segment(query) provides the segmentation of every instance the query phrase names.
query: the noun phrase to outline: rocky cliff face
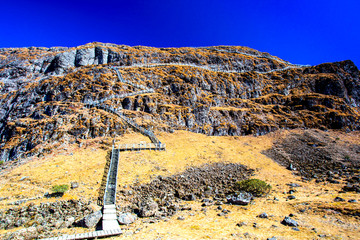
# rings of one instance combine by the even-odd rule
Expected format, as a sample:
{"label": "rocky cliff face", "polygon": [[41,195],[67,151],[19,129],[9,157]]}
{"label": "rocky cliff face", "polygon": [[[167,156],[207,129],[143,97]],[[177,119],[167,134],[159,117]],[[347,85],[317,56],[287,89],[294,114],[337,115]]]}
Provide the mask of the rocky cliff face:
{"label": "rocky cliff face", "polygon": [[165,131],[181,129],[213,135],[242,135],[249,134],[260,135],[282,128],[310,128],[354,130],[360,130],[360,90],[359,69],[350,61],[323,64],[316,66],[304,66],[294,65],[271,55],[243,47],[169,48],[132,47],[111,44],[94,43],[74,48],[36,48],[0,49],[0,159],[6,161],[41,153],[65,142],[78,142],[82,139],[122,134],[128,128],[119,118],[112,114],[96,108],[86,108],[85,103],[89,100],[97,100],[116,95],[139,91],[131,85],[119,81],[115,72],[111,67],[118,67],[124,79],[133,83],[155,89],[155,93],[130,96],[122,98],[113,98],[105,103],[118,108],[122,107],[125,114],[144,127]]}

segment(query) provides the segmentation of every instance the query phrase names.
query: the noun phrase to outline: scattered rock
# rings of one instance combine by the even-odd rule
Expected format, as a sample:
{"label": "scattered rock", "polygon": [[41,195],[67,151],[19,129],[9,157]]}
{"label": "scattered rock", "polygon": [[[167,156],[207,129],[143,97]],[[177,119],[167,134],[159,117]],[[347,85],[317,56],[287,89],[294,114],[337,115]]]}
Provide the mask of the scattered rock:
{"label": "scattered rock", "polygon": [[340,197],[337,197],[333,200],[336,202],[343,202],[346,200]]}
{"label": "scattered rock", "polygon": [[73,217],[68,217],[65,222],[64,228],[65,227],[67,228],[73,225],[75,221],[75,218]]}
{"label": "scattered rock", "polygon": [[12,234],[12,236],[16,239],[36,239],[38,236],[38,232],[36,228],[37,227],[30,227],[28,228],[24,228],[17,231]]}
{"label": "scattered rock", "polygon": [[53,225],[56,229],[58,229],[64,226],[64,221],[60,220],[56,221]]}
{"label": "scattered rock", "polygon": [[185,217],[184,216],[180,216],[176,219],[179,220],[185,220]]}
{"label": "scattered rock", "polygon": [[244,222],[239,222],[241,223],[237,223],[236,226],[239,227],[245,226],[248,225]]}
{"label": "scattered rock", "polygon": [[74,189],[79,187],[79,183],[77,182],[71,182],[71,189]]}
{"label": "scattered rock", "polygon": [[267,238],[267,240],[277,240],[277,238],[275,237],[270,237],[272,238]]}
{"label": "scattered rock", "polygon": [[[39,228],[40,238],[47,236],[53,229],[60,228],[66,228],[72,226],[74,223],[75,219],[82,219],[93,211],[87,203],[75,200],[63,201],[47,202],[36,205],[32,202],[26,206],[14,207],[0,211],[0,229],[9,229],[20,226],[23,227],[34,227]],[[1,216],[6,216],[6,218],[2,218]]]}
{"label": "scattered rock", "polygon": [[[285,137],[276,141],[272,148],[263,153],[289,169],[292,169],[294,173],[301,176],[302,180],[307,181],[314,179],[318,182],[324,182],[337,184],[345,180],[350,184],[344,190],[349,191],[358,190],[351,185],[359,185],[358,179],[353,179],[360,166],[359,144],[353,144],[346,141],[334,141],[335,138],[339,138],[338,133],[324,131],[315,129],[309,129],[299,133],[291,133]],[[344,126],[345,123],[339,123]],[[293,169],[296,165],[296,170]]]}
{"label": "scattered rock", "polygon": [[[119,197],[129,202],[129,211],[134,210],[138,211],[137,213],[141,218],[144,214],[144,210],[148,212],[144,206],[144,202],[159,196],[162,196],[160,201],[156,201],[159,208],[166,207],[161,213],[162,216],[171,216],[181,209],[181,207],[175,208],[169,206],[176,202],[182,200],[207,199],[201,201],[204,203],[203,207],[205,207],[216,204],[222,205],[226,195],[234,186],[236,181],[246,179],[253,171],[240,164],[226,163],[216,163],[212,164],[208,164],[198,167],[190,167],[183,172],[175,175],[165,177],[163,176],[158,176],[151,181],[150,183],[141,185],[137,184],[129,187],[133,189],[133,195],[130,197],[126,195],[124,189]],[[144,215],[150,215],[152,214],[146,213]]]}
{"label": "scattered rock", "polygon": [[221,211],[226,214],[230,213],[230,210],[224,209]]}
{"label": "scattered rock", "polygon": [[181,209],[181,211],[188,211],[192,210],[192,207],[190,206],[182,206]]}
{"label": "scattered rock", "polygon": [[139,215],[141,217],[150,217],[155,215],[155,214],[158,210],[158,204],[155,202],[151,200],[146,200],[148,201],[145,201],[140,204],[140,208]]}
{"label": "scattered rock", "polygon": [[29,176],[23,176],[25,177],[21,177],[19,181],[23,181],[29,178]]}
{"label": "scattered rock", "polygon": [[283,225],[297,227],[298,225],[298,223],[294,220],[287,216],[282,220],[281,224],[282,223]]}
{"label": "scattered rock", "polygon": [[263,218],[268,218],[268,214],[264,212],[259,215],[256,217]]}
{"label": "scattered rock", "polygon": [[291,165],[290,163],[287,169],[293,171],[297,170],[296,169],[293,165],[292,162]]}
{"label": "scattered rock", "polygon": [[350,203],[356,203],[358,201],[355,199],[351,199],[347,201]]}
{"label": "scattered rock", "polygon": [[296,199],[297,198],[293,195],[290,195],[286,198],[290,200]]}
{"label": "scattered rock", "polygon": [[127,213],[123,213],[121,214],[117,217],[118,221],[121,225],[126,225],[134,223],[137,219],[137,216],[135,214]]}
{"label": "scattered rock", "polygon": [[327,181],[333,184],[340,184],[340,181],[330,178],[328,178]]}
{"label": "scattered rock", "polygon": [[286,185],[289,185],[287,186],[294,187],[301,187],[299,184],[295,183],[290,183]]}
{"label": "scattered rock", "polygon": [[240,192],[240,193],[227,196],[226,198],[228,202],[229,203],[237,205],[248,205],[251,201],[253,198],[252,194],[247,192]]}
{"label": "scattered rock", "polygon": [[348,183],[347,185],[343,187],[343,191],[348,192],[355,192],[360,193],[360,184],[352,184]]}
{"label": "scattered rock", "polygon": [[300,231],[300,229],[296,227],[295,227],[291,229],[295,231]]}
{"label": "scattered rock", "polygon": [[194,194],[190,194],[190,196],[189,194],[185,200],[190,201],[195,201],[196,200],[196,196]]}

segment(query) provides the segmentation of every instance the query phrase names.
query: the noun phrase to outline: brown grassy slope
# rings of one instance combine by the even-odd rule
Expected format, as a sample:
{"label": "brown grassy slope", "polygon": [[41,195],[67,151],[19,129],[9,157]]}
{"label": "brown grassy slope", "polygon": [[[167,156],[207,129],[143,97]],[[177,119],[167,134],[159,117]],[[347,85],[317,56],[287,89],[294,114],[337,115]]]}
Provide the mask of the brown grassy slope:
{"label": "brown grassy slope", "polygon": [[[243,164],[255,170],[255,177],[266,181],[273,186],[273,190],[268,197],[255,200],[255,204],[244,208],[236,206],[222,206],[231,211],[227,218],[217,216],[216,206],[210,207],[206,215],[201,211],[200,202],[188,202],[194,210],[181,212],[174,216],[167,222],[161,222],[153,224],[143,223],[139,219],[134,225],[124,228],[125,232],[132,232],[141,227],[140,232],[130,237],[119,237],[135,239],[154,239],[160,237],[167,239],[223,239],[236,239],[248,231],[251,239],[277,236],[281,239],[312,239],[317,238],[317,234],[311,229],[316,227],[318,234],[325,234],[332,239],[355,239],[360,237],[358,231],[360,222],[357,218],[343,214],[336,214],[332,209],[352,209],[358,211],[360,203],[336,203],[332,201],[337,195],[347,199],[358,198],[358,195],[351,193],[337,193],[341,186],[311,182],[303,182],[296,176],[261,153],[272,146],[273,142],[286,136],[290,132],[286,131],[272,133],[261,137],[213,137],[182,131],[178,131],[173,134],[165,133],[158,133],[159,139],[167,144],[167,152],[121,152],[118,183],[121,190],[125,185],[131,185],[137,182],[149,182],[154,175],[172,175],[183,171],[189,166],[199,166],[205,163],[220,162],[231,162]],[[6,203],[18,199],[36,196],[50,190],[51,186],[55,184],[70,184],[73,180],[80,183],[79,188],[68,191],[64,198],[81,198],[87,200],[95,200],[97,196],[97,191],[100,186],[105,160],[106,150],[97,149],[97,144],[88,139],[80,150],[76,145],[65,146],[52,154],[39,159],[34,158],[27,163],[8,171],[1,178],[1,196],[9,196],[10,199],[1,201],[2,208],[7,208]],[[280,224],[282,218],[291,213],[295,214],[295,218],[300,224],[300,233]],[[139,134],[127,134],[116,139],[118,143],[131,143],[147,140]],[[350,142],[359,143],[359,133],[343,134],[329,132],[331,135]],[[286,183],[297,183],[302,186],[296,189],[295,200],[287,201],[288,194],[282,194],[291,188]],[[268,219],[260,219],[255,217],[262,212],[266,212],[272,216]],[[243,220],[248,225],[238,229],[235,225]],[[184,221],[176,220],[179,215],[186,216]],[[260,228],[253,228],[253,222],[257,222]],[[300,209],[306,209],[306,213],[299,213]],[[26,180],[20,181],[23,176],[29,176]],[[302,134],[300,130],[296,130],[292,133]],[[272,201],[275,196],[280,201]],[[36,201],[49,201],[45,199]],[[106,140],[110,143],[111,139]]]}

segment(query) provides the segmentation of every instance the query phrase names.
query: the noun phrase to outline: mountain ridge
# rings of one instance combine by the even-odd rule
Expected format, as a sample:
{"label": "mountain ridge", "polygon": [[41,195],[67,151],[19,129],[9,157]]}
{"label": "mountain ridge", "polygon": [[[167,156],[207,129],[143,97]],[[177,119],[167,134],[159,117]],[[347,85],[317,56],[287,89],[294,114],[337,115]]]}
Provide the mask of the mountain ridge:
{"label": "mountain ridge", "polygon": [[95,108],[84,108],[87,100],[100,100],[112,96],[137,93],[134,87],[119,80],[113,67],[117,68],[128,82],[154,89],[154,93],[141,94],[122,98],[113,98],[106,101],[108,105],[121,107],[125,115],[135,119],[140,126],[160,131],[186,130],[211,135],[261,135],[278,129],[309,128],[355,130],[360,130],[359,114],[360,92],[359,70],[350,60],[313,66],[292,64],[269,54],[245,47],[231,46],[223,46],[196,48],[158,48],[138,46],[132,47],[121,45],[92,43],[73,48],[56,47],[52,48],[34,48],[0,49],[0,157],[3,162],[49,151],[55,146],[64,142],[76,143],[84,139],[102,136],[114,137],[127,131],[126,125],[114,115]]}

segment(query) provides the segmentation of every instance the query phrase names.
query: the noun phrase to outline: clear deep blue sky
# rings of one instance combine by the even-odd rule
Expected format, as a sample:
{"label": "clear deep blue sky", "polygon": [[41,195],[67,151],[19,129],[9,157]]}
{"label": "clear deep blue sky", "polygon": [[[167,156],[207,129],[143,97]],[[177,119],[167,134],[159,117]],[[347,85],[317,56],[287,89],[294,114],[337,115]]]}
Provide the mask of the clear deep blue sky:
{"label": "clear deep blue sky", "polygon": [[118,0],[66,0],[62,1],[42,0],[9,0],[1,2],[0,27],[0,47],[55,46],[66,46],[70,47],[84,44],[95,41],[129,45],[141,45],[159,47],[204,46],[221,45],[233,45],[246,46],[278,56],[293,63],[314,65],[320,63],[337,61],[349,59],[354,61],[356,65],[360,68],[360,1],[356,0],[252,0],[184,0],[180,1],[164,0]]}

